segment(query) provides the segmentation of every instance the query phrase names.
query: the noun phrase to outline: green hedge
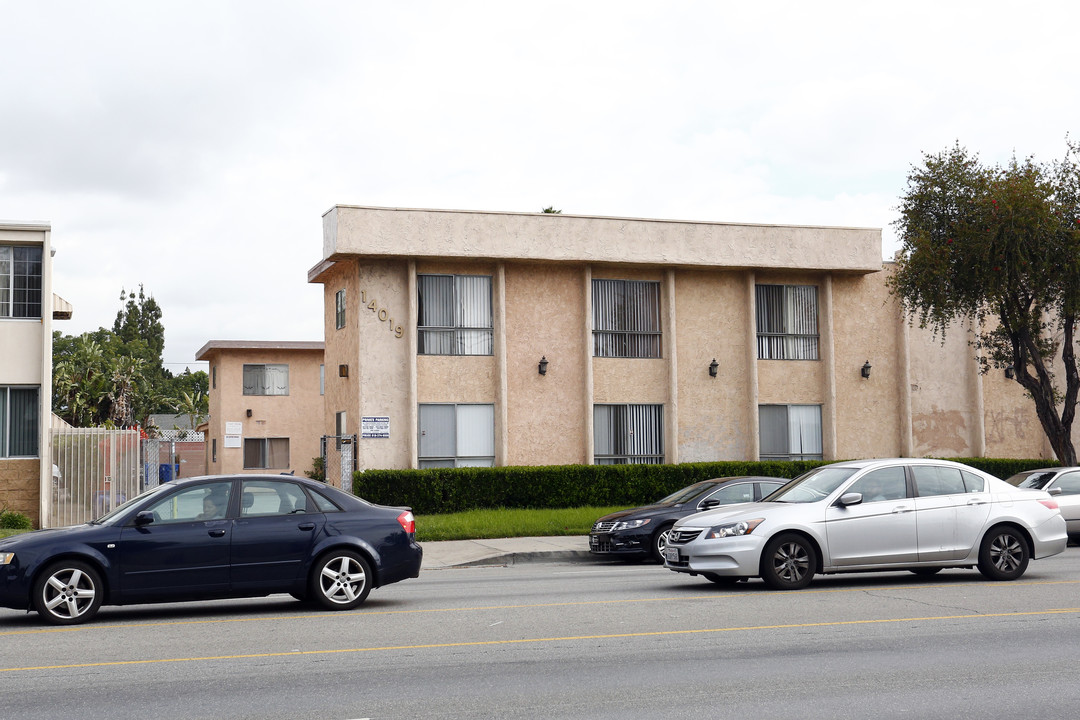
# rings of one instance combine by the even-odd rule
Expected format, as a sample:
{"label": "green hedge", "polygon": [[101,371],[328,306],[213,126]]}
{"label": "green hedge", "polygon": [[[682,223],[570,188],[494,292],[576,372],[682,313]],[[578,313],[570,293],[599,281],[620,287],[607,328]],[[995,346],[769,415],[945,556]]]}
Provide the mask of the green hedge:
{"label": "green hedge", "polygon": [[[713,462],[670,465],[577,465],[532,467],[520,466],[485,468],[445,468],[425,470],[371,470],[353,473],[354,493],[376,504],[411,507],[416,514],[438,514],[497,508],[538,509],[647,504],[696,481],[717,477],[753,475],[793,478],[807,470],[827,463],[819,461],[790,462]],[[1003,479],[1022,470],[1047,466],[1049,461],[978,458],[957,459]]]}

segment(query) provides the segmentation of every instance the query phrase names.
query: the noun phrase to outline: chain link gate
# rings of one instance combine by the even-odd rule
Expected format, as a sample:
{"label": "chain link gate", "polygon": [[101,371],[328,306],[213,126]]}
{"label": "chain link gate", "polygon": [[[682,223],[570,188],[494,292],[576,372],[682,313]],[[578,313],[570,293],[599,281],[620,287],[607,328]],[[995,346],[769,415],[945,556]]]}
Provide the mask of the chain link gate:
{"label": "chain link gate", "polygon": [[323,436],[321,440],[321,453],[323,464],[325,482],[353,494],[352,474],[357,470],[356,446],[357,442],[357,435],[345,435]]}

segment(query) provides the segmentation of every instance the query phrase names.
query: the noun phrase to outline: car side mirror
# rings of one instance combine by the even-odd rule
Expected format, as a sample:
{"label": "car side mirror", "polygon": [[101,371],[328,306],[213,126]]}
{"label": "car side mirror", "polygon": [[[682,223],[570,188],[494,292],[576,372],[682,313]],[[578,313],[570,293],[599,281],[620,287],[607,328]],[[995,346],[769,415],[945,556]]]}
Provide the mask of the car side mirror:
{"label": "car side mirror", "polygon": [[1062,494],[1062,488],[1058,487],[1054,487],[1047,490],[1048,494],[1052,496],[1058,496]]}
{"label": "car side mirror", "polygon": [[141,511],[135,516],[134,521],[135,526],[139,527],[154,523],[154,514],[150,511]]}
{"label": "car side mirror", "polygon": [[837,504],[841,506],[847,506],[859,504],[863,501],[863,497],[862,493],[854,492],[846,493],[839,498]]}
{"label": "car side mirror", "polygon": [[699,509],[703,511],[706,510],[712,509],[721,505],[720,501],[715,499],[707,499],[700,504]]}

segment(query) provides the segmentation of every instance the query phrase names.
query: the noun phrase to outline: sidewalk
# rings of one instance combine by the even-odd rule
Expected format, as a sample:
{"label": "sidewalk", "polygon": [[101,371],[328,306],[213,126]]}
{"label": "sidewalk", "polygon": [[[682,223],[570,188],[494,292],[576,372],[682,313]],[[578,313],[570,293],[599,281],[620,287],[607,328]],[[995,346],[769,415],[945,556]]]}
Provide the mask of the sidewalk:
{"label": "sidewalk", "polygon": [[589,552],[588,535],[576,536],[566,536],[427,542],[421,543],[424,551],[422,568],[426,570],[489,565],[508,565],[531,562],[548,562],[586,560],[592,557]]}

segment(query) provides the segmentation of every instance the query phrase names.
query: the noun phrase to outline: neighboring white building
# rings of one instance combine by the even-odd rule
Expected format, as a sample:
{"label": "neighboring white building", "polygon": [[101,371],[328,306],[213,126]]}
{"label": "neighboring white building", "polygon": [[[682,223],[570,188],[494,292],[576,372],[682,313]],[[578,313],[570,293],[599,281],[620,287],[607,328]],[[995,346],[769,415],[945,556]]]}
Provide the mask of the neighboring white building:
{"label": "neighboring white building", "polygon": [[52,474],[49,421],[51,404],[52,366],[52,320],[71,318],[71,306],[52,293],[52,266],[51,227],[44,223],[0,222],[0,507],[29,514],[39,528],[49,495],[40,491]]}

